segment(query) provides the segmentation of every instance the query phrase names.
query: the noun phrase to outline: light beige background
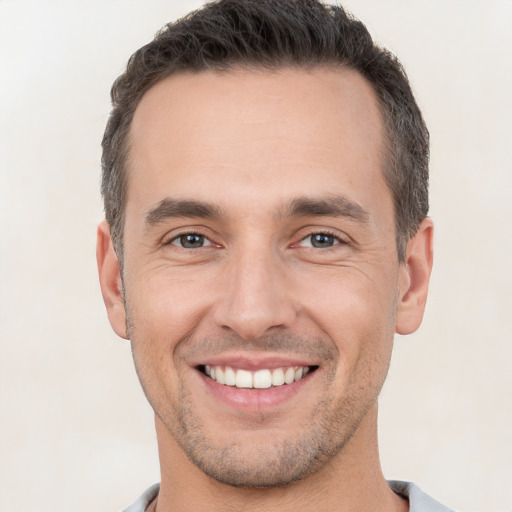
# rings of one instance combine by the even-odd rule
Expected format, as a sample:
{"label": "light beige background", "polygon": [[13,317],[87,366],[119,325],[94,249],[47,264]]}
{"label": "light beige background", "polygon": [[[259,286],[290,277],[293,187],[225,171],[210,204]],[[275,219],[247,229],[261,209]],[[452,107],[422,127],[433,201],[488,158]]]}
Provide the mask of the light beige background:
{"label": "light beige background", "polygon": [[[116,511],[126,506],[147,486],[159,479],[151,412],[139,388],[132,366],[128,343],[116,339],[107,322],[97,282],[94,251],[96,224],[102,217],[99,189],[100,141],[109,110],[109,88],[133,50],[149,40],[161,25],[201,3],[197,1],[0,1],[0,320],[1,418],[0,509],[7,511]],[[429,305],[421,332],[406,338],[398,337],[389,379],[382,394],[380,435],[383,465],[387,478],[412,479],[441,501],[467,512],[503,512],[512,510],[512,337],[511,333],[512,243],[511,95],[512,87],[512,2],[508,0],[417,0],[413,1],[351,0],[344,4],[367,23],[375,38],[399,54],[408,72],[432,134],[432,215],[436,222],[436,257]]]}

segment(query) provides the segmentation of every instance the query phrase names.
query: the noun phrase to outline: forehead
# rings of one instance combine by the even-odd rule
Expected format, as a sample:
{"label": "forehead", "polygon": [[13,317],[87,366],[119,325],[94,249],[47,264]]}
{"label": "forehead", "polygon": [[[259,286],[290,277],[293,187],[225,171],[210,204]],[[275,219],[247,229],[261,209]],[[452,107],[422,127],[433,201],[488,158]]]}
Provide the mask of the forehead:
{"label": "forehead", "polygon": [[145,94],[136,110],[130,132],[131,151],[129,168],[128,207],[132,198],[147,204],[159,202],[166,195],[177,197],[211,200],[213,194],[221,204],[231,189],[236,189],[241,204],[256,200],[263,205],[281,195],[299,196],[330,193],[336,184],[361,195],[383,185],[381,166],[383,149],[383,126],[378,101],[370,84],[359,73],[346,69],[315,68],[310,70],[284,69],[274,71],[252,70],[237,70],[221,73],[211,71],[174,75],[159,82]]}

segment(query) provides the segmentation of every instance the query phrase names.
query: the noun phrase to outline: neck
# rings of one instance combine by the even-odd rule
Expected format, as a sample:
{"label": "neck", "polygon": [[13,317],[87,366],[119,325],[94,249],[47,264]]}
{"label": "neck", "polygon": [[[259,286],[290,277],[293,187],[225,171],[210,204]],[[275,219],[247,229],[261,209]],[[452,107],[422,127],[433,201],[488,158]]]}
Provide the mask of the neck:
{"label": "neck", "polygon": [[382,474],[378,453],[377,432],[377,404],[365,416],[355,434],[336,456],[309,477],[282,487],[270,488],[238,488],[218,482],[205,474],[190,461],[158,418],[156,422],[161,468],[161,487],[155,511],[160,512],[195,512],[200,509],[212,512],[248,511],[255,512],[291,512],[299,509],[314,512],[327,510],[349,512],[365,510],[378,510],[382,512],[406,512],[409,508],[407,502],[393,493],[388,486]]}

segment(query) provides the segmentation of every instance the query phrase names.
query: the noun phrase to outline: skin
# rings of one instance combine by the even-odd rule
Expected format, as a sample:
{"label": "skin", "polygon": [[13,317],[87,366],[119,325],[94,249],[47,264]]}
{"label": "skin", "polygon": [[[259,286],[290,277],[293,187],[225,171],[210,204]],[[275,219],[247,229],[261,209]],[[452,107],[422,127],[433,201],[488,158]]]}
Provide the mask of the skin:
{"label": "skin", "polygon": [[[111,324],[118,335],[131,340],[137,373],[155,413],[162,476],[161,491],[153,507],[159,511],[298,510],[407,510],[408,504],[389,489],[381,473],[377,442],[377,398],[388,369],[395,332],[406,334],[416,330],[422,320],[432,262],[432,222],[426,218],[408,244],[405,262],[397,261],[393,201],[382,174],[383,124],[376,97],[369,84],[355,71],[319,68],[310,71],[289,69],[275,71],[235,70],[221,75],[213,72],[174,75],[150,88],[137,108],[130,132],[132,145],[126,214],[123,281],[106,222],[98,230],[98,262],[101,285]],[[255,390],[235,394],[204,376],[197,365],[221,360],[258,368],[289,361],[317,368],[293,387],[274,388],[274,396]],[[198,247],[183,247],[183,234],[200,235]],[[327,235],[324,246],[312,246],[318,233]],[[221,399],[213,391],[220,388],[228,396]]]}

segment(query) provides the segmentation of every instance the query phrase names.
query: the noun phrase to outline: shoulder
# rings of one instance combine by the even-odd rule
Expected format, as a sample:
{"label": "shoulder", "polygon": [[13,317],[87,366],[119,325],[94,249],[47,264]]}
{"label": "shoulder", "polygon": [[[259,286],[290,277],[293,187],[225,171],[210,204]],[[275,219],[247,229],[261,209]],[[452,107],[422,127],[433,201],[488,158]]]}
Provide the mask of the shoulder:
{"label": "shoulder", "polygon": [[409,512],[454,512],[453,510],[443,505],[422,491],[418,486],[411,482],[397,481],[388,481],[389,486],[395,493],[407,498],[408,498],[410,507]]}
{"label": "shoulder", "polygon": [[156,483],[150,487],[131,505],[122,512],[144,512],[150,503],[155,499],[158,494],[160,488],[160,484]]}
{"label": "shoulder", "polygon": [[[422,491],[418,486],[411,482],[397,481],[388,481],[389,486],[395,493],[407,498],[409,500],[410,508],[409,512],[454,512],[453,510],[443,505]],[[134,503],[122,512],[144,512],[149,504],[153,501],[158,494],[160,486],[161,485],[157,483],[148,488]]]}

